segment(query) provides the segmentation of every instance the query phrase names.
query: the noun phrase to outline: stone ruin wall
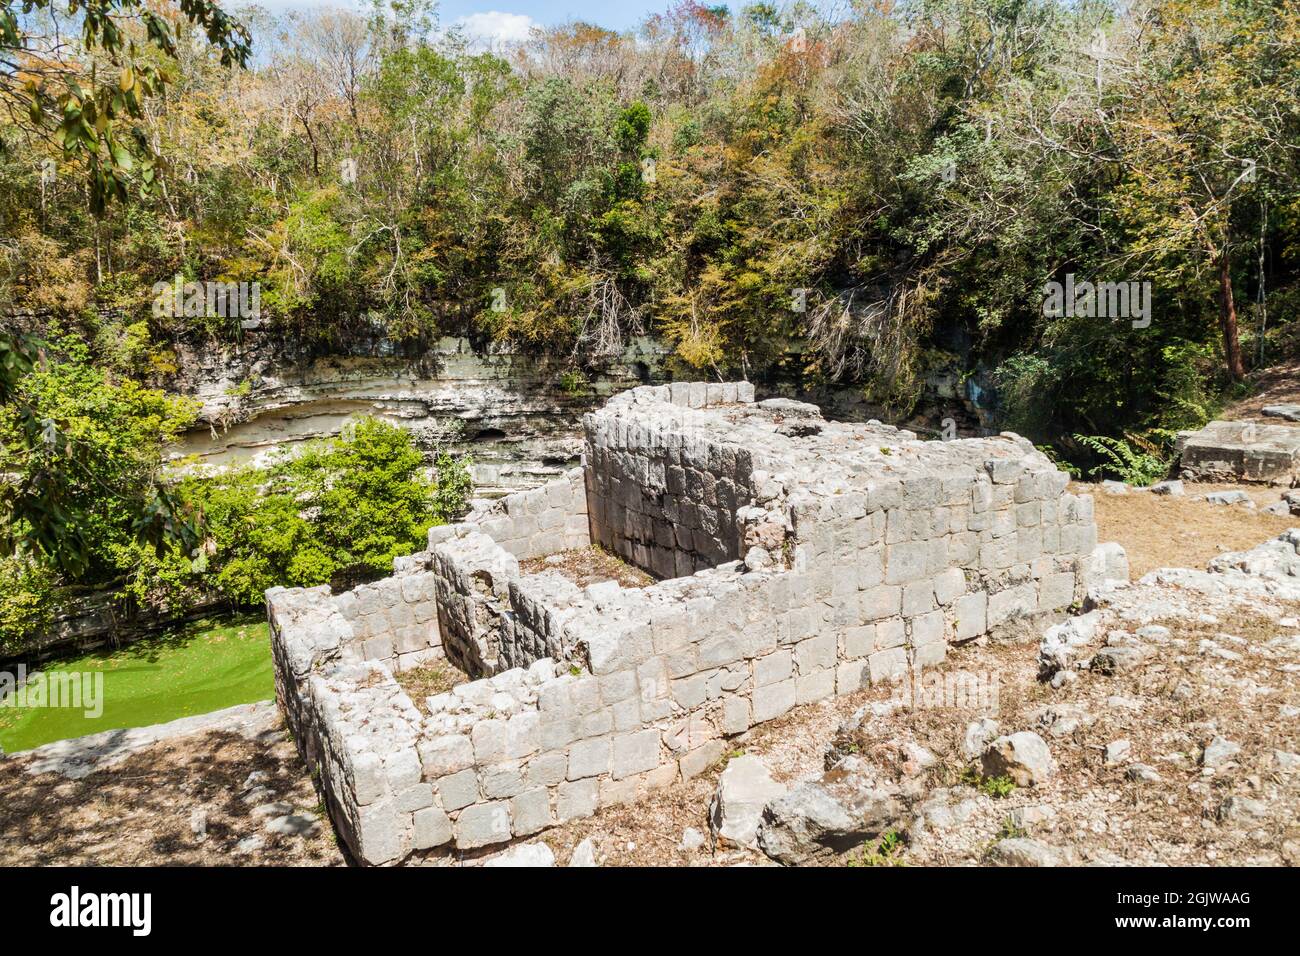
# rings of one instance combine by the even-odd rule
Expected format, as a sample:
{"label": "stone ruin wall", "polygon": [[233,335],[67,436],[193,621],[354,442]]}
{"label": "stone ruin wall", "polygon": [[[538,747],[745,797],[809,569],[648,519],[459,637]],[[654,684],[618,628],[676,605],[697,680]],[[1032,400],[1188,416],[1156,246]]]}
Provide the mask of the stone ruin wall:
{"label": "stone ruin wall", "polygon": [[[686,576],[740,557],[737,510],[753,500],[751,452],[722,442],[706,443],[686,430],[648,430],[637,418],[588,415],[584,421],[587,489],[591,505],[592,540],[628,562],[662,579]],[[752,383],[696,383],[681,383],[625,393],[633,403],[649,391],[678,408],[701,408],[754,403]]]}
{"label": "stone ruin wall", "polygon": [[1214,420],[1196,432],[1180,432],[1175,443],[1175,452],[1179,460],[1179,476],[1187,480],[1202,481],[1291,483],[1300,472],[1300,428],[1291,425],[1258,423],[1251,421]]}
{"label": "stone ruin wall", "polygon": [[[725,753],[725,739],[803,705],[937,663],[950,643],[972,639],[1016,618],[1065,609],[1103,575],[1090,498],[1065,493],[1068,478],[1019,437],[927,443],[890,427],[833,425],[799,402],[754,403],[751,386],[692,385],[635,388],[586,418],[585,466],[541,488],[510,496],[459,524],[431,529],[429,550],[398,561],[394,577],[335,596],[324,588],[268,591],[279,699],[343,839],[356,860],[381,865],[448,844],[462,851],[507,842],[700,774]],[[582,589],[556,572],[521,574],[519,561],[587,545],[594,540],[664,579],[642,589],[606,582]],[[426,716],[397,684],[393,672],[444,656],[478,679],[428,700]]]}

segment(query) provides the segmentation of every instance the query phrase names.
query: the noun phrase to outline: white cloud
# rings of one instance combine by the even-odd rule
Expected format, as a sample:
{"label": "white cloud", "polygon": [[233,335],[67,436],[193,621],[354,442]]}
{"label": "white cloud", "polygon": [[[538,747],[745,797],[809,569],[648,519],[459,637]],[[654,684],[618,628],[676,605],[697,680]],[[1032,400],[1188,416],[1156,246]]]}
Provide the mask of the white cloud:
{"label": "white cloud", "polygon": [[496,11],[488,11],[460,17],[452,24],[471,42],[489,48],[496,48],[504,44],[525,42],[529,39],[531,30],[541,25],[528,15],[508,13]]}

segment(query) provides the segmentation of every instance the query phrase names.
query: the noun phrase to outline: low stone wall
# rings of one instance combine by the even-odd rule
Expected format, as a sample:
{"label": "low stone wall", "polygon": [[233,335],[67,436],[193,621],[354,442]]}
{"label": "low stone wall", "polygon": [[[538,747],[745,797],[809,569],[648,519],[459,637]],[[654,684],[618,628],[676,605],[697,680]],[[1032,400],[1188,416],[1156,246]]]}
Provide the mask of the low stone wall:
{"label": "low stone wall", "polygon": [[[586,546],[590,543],[587,502],[582,468],[576,468],[538,488],[513,494],[494,502],[484,510],[470,514],[465,523],[476,526],[505,550],[521,560]],[[450,527],[433,530],[430,537],[431,544],[444,540],[453,533]]]}
{"label": "low stone wall", "polygon": [[351,626],[351,640],[358,644],[361,658],[392,664],[402,670],[441,656],[441,636],[438,619],[439,606],[435,590],[437,577],[427,569],[427,555],[421,554],[411,558],[397,559],[394,576],[341,593],[333,602],[339,614]]}
{"label": "low stone wall", "polygon": [[1179,475],[1188,480],[1213,481],[1288,482],[1300,473],[1300,426],[1237,421],[1215,420],[1197,431],[1180,433],[1174,447],[1179,457]]}
{"label": "low stone wall", "polygon": [[[748,389],[708,386],[634,389],[588,417],[585,469],[430,534],[430,552],[408,559],[399,577],[431,581],[442,652],[479,679],[424,701],[424,714],[396,683],[374,612],[360,613],[361,596],[278,590],[268,594],[281,699],[309,764],[316,769],[338,829],[358,860],[379,865],[445,844],[469,850],[522,837],[700,773],[722,756],[727,738],[803,705],[940,661],[951,642],[969,640],[1020,617],[1061,611],[1106,572],[1105,553],[1097,549],[1091,498],[1065,493],[1068,477],[1020,437],[925,443],[888,426],[825,423],[813,407],[786,401],[753,403]],[[642,567],[692,570],[643,588],[624,588],[611,581],[580,588],[554,571],[523,574],[518,561],[593,540],[577,531],[579,518]],[[731,513],[687,536],[669,512],[689,502],[720,512],[734,503]],[[729,559],[700,569],[712,554]]]}

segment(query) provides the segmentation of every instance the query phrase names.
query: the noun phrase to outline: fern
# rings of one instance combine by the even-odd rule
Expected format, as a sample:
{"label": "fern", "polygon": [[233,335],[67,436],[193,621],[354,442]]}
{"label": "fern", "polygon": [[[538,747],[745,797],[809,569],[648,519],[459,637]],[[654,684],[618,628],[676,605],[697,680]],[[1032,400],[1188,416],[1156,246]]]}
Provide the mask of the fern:
{"label": "fern", "polygon": [[[1121,438],[1106,436],[1087,436],[1075,434],[1073,439],[1103,459],[1099,464],[1088,471],[1089,475],[1095,477],[1110,475],[1124,482],[1139,486],[1146,486],[1165,477],[1168,473],[1172,458],[1158,441],[1131,434]],[[1158,439],[1167,439],[1167,434],[1162,430],[1154,433]]]}

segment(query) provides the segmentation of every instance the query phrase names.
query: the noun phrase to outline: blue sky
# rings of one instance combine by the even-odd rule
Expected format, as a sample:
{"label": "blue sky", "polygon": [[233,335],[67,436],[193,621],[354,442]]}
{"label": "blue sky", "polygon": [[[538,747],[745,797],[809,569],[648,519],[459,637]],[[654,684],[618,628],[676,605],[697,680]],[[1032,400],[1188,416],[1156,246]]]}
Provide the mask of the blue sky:
{"label": "blue sky", "polygon": [[[671,0],[441,0],[438,6],[439,21],[444,28],[457,23],[471,33],[482,34],[491,39],[525,39],[530,25],[549,26],[577,19],[620,31],[634,28],[647,14],[661,12],[670,5]],[[251,0],[274,12],[322,7],[349,8],[362,6],[360,0]],[[240,2],[231,2],[228,7],[241,6]]]}
{"label": "blue sky", "polygon": [[439,5],[440,18],[446,24],[463,17],[493,12],[527,16],[543,25],[552,25],[577,19],[620,31],[634,27],[649,13],[660,12],[668,6],[667,0],[517,0],[498,0],[485,3],[472,0],[446,0]]}

